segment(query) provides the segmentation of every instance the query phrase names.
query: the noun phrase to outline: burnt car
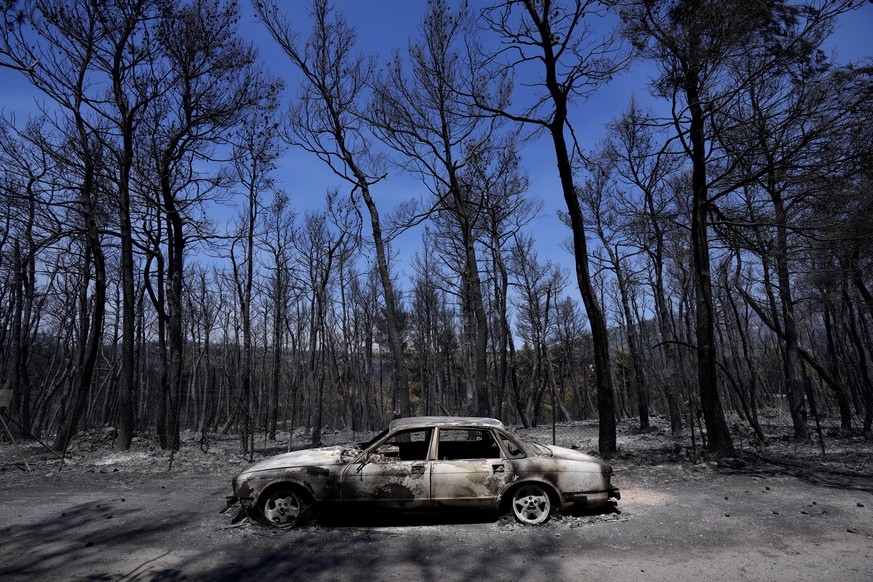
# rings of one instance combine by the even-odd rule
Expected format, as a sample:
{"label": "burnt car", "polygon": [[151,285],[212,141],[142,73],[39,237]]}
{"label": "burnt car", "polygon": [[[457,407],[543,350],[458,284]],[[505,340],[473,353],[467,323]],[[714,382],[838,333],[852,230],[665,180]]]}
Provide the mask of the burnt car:
{"label": "burnt car", "polygon": [[547,521],[553,509],[566,509],[572,506],[611,507],[620,497],[619,490],[611,485],[612,468],[594,457],[570,449],[527,441],[507,431],[501,421],[490,418],[449,417],[414,417],[393,420],[388,428],[367,443],[302,450],[267,458],[242,471],[232,481],[233,495],[227,498],[227,507],[277,527],[291,527],[303,520],[313,509],[344,514],[366,509],[409,512],[487,511],[494,512],[510,510],[518,521],[527,524],[540,524]]}

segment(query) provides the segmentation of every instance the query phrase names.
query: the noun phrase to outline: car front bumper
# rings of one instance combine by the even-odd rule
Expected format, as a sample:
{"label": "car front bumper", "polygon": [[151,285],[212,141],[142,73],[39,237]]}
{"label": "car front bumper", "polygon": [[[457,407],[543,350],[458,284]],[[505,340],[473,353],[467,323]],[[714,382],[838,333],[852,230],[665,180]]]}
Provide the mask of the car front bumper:
{"label": "car front bumper", "polygon": [[247,515],[245,507],[240,502],[238,496],[227,496],[225,505],[223,509],[221,509],[219,513],[224,514],[229,514],[231,522],[231,524],[235,524],[243,520],[243,518]]}

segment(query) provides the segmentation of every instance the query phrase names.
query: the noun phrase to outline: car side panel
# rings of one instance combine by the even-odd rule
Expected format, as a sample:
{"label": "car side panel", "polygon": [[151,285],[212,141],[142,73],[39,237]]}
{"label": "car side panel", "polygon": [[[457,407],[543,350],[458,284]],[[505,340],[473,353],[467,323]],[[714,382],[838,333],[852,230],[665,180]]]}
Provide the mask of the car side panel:
{"label": "car side panel", "polygon": [[240,481],[235,490],[241,504],[250,513],[261,504],[264,493],[276,486],[284,486],[291,485],[307,493],[318,504],[332,504],[340,492],[338,487],[340,470],[342,465],[294,467],[281,470],[271,470],[259,471],[249,474],[245,479]]}
{"label": "car side panel", "polygon": [[561,497],[561,506],[565,507],[574,503],[580,503],[593,506],[608,503],[609,475],[604,473],[597,465],[552,458],[532,457],[512,460],[513,465],[519,481],[539,481],[547,483],[554,487]]}
{"label": "car side panel", "polygon": [[512,464],[499,458],[492,458],[433,462],[431,474],[433,510],[449,509],[493,510],[497,508],[499,494],[514,477]]}
{"label": "car side panel", "polygon": [[341,501],[344,508],[378,508],[408,511],[425,510],[429,507],[430,493],[431,466],[430,461],[406,461],[394,460],[352,463],[343,471],[341,479]]}

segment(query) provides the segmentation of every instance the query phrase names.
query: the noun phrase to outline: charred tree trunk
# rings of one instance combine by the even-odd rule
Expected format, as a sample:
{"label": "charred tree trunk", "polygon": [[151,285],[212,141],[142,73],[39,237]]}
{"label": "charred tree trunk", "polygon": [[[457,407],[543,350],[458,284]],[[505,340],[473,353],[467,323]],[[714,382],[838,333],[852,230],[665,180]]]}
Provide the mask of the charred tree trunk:
{"label": "charred tree trunk", "polygon": [[852,427],[852,411],[850,398],[842,382],[839,381],[839,372],[837,368],[837,361],[838,355],[836,343],[834,339],[834,332],[830,305],[825,301],[823,315],[827,341],[828,360],[830,363],[830,375],[839,384],[832,387],[837,400],[841,424],[841,429],[847,433],[851,433]]}
{"label": "charred tree trunk", "polygon": [[554,105],[554,112],[547,127],[550,133],[554,147],[563,196],[568,210],[572,234],[576,276],[577,281],[592,331],[597,402],[599,417],[599,452],[605,458],[611,458],[616,451],[616,410],[611,365],[608,330],[591,278],[584,220],[581,207],[573,181],[573,173],[568,146],[564,134],[567,123],[568,92],[558,82],[558,59],[553,50],[554,39],[547,14],[540,18],[531,0],[525,0],[526,8],[536,24],[544,54],[542,59],[545,70],[545,86]]}
{"label": "charred tree trunk", "polygon": [[389,269],[379,213],[371,194],[369,186],[363,174],[358,171],[360,175],[358,184],[360,188],[370,216],[370,220],[376,253],[377,267],[383,291],[385,303],[385,312],[389,344],[394,371],[394,392],[397,404],[397,416],[407,416],[411,414],[409,394],[409,375],[405,360],[394,288]]}
{"label": "charred tree trunk", "polygon": [[[94,167],[87,159],[84,166],[85,179],[80,189],[80,204],[85,224],[85,252],[89,259],[85,263],[85,270],[93,268],[93,300],[90,321],[82,327],[78,376],[73,388],[72,400],[56,437],[54,445],[55,450],[65,452],[78,430],[79,423],[86,408],[103,336],[103,322],[106,300],[106,272],[105,261],[96,218],[96,205],[94,197]],[[87,280],[88,276],[86,272],[83,277]]]}
{"label": "charred tree trunk", "polygon": [[183,310],[183,290],[185,238],[183,230],[184,222],[179,212],[171,184],[171,158],[169,153],[173,148],[167,150],[162,161],[160,180],[162,198],[166,214],[167,234],[167,283],[166,288],[168,355],[168,381],[163,387],[166,412],[165,434],[167,435],[167,449],[178,450],[180,442],[180,412],[183,381],[184,349]]}
{"label": "charred tree trunk", "polygon": [[697,342],[697,376],[702,410],[707,431],[709,452],[717,458],[731,454],[734,448],[725,418],[718,389],[717,360],[717,348],[714,331],[715,322],[708,237],[708,223],[709,205],[706,172],[706,158],[703,105],[700,100],[698,79],[696,71],[686,71],[685,94],[691,117],[689,130],[691,146],[692,168],[692,198],[691,237],[693,257],[696,316],[695,327]]}

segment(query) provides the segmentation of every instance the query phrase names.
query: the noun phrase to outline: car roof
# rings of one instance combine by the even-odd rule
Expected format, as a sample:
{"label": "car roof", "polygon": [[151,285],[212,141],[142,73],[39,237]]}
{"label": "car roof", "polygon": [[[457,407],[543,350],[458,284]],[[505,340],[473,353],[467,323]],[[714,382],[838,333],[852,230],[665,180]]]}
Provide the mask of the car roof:
{"label": "car roof", "polygon": [[389,430],[394,430],[402,428],[420,428],[425,427],[448,426],[476,427],[481,428],[505,428],[501,421],[493,418],[481,417],[437,416],[421,416],[417,417],[399,418],[392,421],[389,425]]}

